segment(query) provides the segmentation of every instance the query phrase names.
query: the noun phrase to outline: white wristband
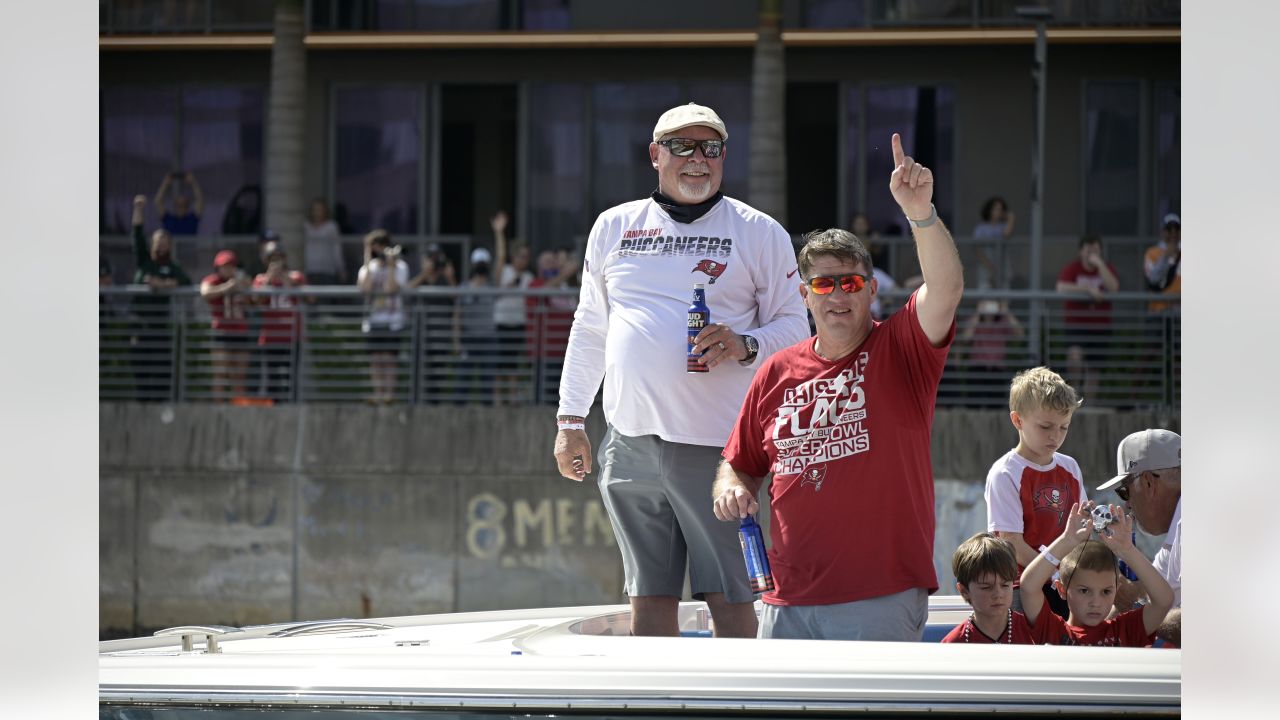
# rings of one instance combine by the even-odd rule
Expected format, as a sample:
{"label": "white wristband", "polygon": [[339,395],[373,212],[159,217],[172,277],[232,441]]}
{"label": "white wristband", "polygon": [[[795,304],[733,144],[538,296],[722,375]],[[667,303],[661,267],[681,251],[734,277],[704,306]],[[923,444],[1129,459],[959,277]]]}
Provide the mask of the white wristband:
{"label": "white wristband", "polygon": [[557,426],[559,431],[572,430],[585,430],[585,423],[563,422],[558,422]]}
{"label": "white wristband", "polygon": [[1047,546],[1041,545],[1039,549],[1041,554],[1046,560],[1048,562],[1055,567],[1060,567],[1060,560],[1052,554]]}

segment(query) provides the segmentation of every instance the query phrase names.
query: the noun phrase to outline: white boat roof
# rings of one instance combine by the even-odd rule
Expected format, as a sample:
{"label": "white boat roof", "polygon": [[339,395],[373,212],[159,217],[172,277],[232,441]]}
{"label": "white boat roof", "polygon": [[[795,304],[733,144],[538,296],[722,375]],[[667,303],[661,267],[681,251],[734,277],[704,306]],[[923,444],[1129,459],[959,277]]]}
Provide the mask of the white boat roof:
{"label": "white boat roof", "polygon": [[[1174,715],[1180,711],[1181,650],[1153,649],[740,639],[700,637],[656,638],[626,636],[630,612],[626,604],[285,624],[244,628],[177,629],[176,635],[100,642],[99,675],[102,707],[359,708],[562,713],[661,714],[958,713],[1001,711],[1022,715]],[[954,625],[967,616],[969,608],[952,595],[931,598],[930,624]],[[681,604],[681,627],[686,634],[705,634],[708,624],[704,603]],[[191,638],[191,650],[182,650],[183,634]]]}

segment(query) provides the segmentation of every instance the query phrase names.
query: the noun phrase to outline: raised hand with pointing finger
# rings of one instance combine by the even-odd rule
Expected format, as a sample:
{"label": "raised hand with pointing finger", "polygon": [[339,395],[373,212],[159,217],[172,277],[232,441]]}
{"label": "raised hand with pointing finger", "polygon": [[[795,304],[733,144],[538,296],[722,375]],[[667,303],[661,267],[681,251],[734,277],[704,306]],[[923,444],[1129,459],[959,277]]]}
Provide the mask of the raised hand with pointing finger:
{"label": "raised hand with pointing finger", "polygon": [[932,171],[905,153],[900,134],[894,133],[891,139],[894,167],[889,180],[889,190],[907,218],[916,241],[917,251],[924,283],[917,297],[917,314],[920,326],[932,343],[938,347],[947,339],[954,324],[955,313],[963,293],[963,270],[954,241],[939,217],[933,204],[934,180]]}
{"label": "raised hand with pointing finger", "polygon": [[932,214],[933,182],[933,175],[931,170],[904,153],[899,133],[894,133],[891,139],[894,167],[889,184],[890,192],[910,220],[923,220]]}

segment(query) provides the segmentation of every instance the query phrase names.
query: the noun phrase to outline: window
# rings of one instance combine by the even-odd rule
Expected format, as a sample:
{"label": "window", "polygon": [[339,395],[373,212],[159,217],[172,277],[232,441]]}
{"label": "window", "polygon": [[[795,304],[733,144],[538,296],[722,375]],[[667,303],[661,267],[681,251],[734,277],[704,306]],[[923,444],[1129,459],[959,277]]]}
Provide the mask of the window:
{"label": "window", "polygon": [[[251,186],[260,186],[262,176],[264,135],[263,90],[231,87],[187,89],[182,96],[182,137],[180,170],[191,172],[201,185],[204,196],[204,214],[200,223],[199,234],[207,236],[224,232],[223,221],[229,201],[242,190],[249,190]],[[238,232],[228,227],[225,232]]]}
{"label": "window", "polygon": [[570,26],[570,15],[569,0],[525,0],[522,4],[523,19],[522,28],[528,30],[568,30]]}
{"label": "window", "polygon": [[344,87],[336,90],[334,96],[334,116],[336,139],[333,189],[334,217],[345,232],[364,233],[375,228],[383,228],[392,233],[417,234],[426,226],[420,216],[421,198],[425,197],[421,181],[424,156],[424,89],[412,86],[383,86],[379,87]]}
{"label": "window", "polygon": [[[953,193],[950,184],[953,172],[954,142],[954,90],[945,86],[880,86],[865,89],[865,133],[863,137],[865,176],[862,202],[857,205],[866,210],[873,228],[885,234],[907,234],[899,207],[884,187],[894,168],[890,138],[895,131],[901,135],[904,152],[934,171],[934,202],[940,216],[949,221],[953,216]],[[848,99],[848,116],[858,106],[855,88]],[[850,161],[856,161],[856,150],[850,150],[847,156]],[[857,117],[849,117],[851,126]]]}
{"label": "window", "polygon": [[1156,126],[1154,135],[1155,181],[1155,211],[1152,216],[1152,222],[1158,224],[1165,214],[1171,212],[1181,213],[1180,190],[1180,132],[1181,128],[1180,109],[1180,85],[1176,83],[1159,83],[1155,89],[1155,120]]}
{"label": "window", "polygon": [[532,84],[529,89],[529,175],[527,180],[530,230],[527,236],[539,239],[539,247],[572,245],[576,237],[586,235],[594,218],[587,217],[587,159],[585,114],[586,88],[577,84]]}
{"label": "window", "polygon": [[[179,92],[175,89],[133,88],[109,88],[103,90],[101,101],[101,179],[102,187],[100,229],[101,233],[122,235],[130,232],[132,198],[139,194],[152,198],[163,176],[176,168],[175,156],[177,145]],[[148,207],[147,227],[155,227],[159,221]]]}
{"label": "window", "polygon": [[[242,187],[261,184],[263,149],[263,88],[240,86],[194,86],[179,88],[150,88],[118,87],[103,89],[101,105],[101,152],[102,198],[99,231],[108,234],[128,234],[133,196],[143,194],[152,200],[165,174],[177,171],[194,173],[204,194],[204,212],[197,231],[200,236],[220,235],[226,206]],[[154,228],[160,221],[150,204],[145,224]],[[189,195],[190,189],[182,183],[174,190]]]}
{"label": "window", "polygon": [[505,15],[506,3],[502,0],[311,0],[311,29],[323,31],[415,30],[428,31],[456,30],[461,31],[489,31],[503,29],[510,25]]}
{"label": "window", "polygon": [[657,187],[657,177],[647,157],[654,125],[661,114],[678,103],[687,102],[675,84],[645,83],[606,83],[593,87],[592,168],[592,215],[620,203],[648,196]]}
{"label": "window", "polygon": [[1084,139],[1085,227],[1088,231],[1108,235],[1137,235],[1139,228],[1139,153],[1141,140],[1139,131],[1140,85],[1139,81],[1089,81],[1086,86]]}
{"label": "window", "polygon": [[804,15],[803,28],[848,28],[863,27],[867,25],[867,7],[870,0],[807,0],[804,4]]}

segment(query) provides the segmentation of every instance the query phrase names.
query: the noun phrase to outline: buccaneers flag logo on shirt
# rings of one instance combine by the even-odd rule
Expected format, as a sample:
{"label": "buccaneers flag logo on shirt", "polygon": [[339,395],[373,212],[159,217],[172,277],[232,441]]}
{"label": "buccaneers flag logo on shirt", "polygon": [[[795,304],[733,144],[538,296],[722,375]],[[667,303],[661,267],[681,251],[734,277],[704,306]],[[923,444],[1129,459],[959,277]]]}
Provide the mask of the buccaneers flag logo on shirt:
{"label": "buccaneers flag logo on shirt", "polygon": [[807,467],[803,474],[801,482],[801,486],[808,484],[813,484],[815,492],[820,491],[826,472],[826,465],[821,463],[817,468]]}
{"label": "buccaneers flag logo on shirt", "polygon": [[1056,513],[1058,525],[1061,525],[1067,512],[1064,500],[1063,492],[1059,487],[1047,486],[1037,490],[1033,497],[1033,507],[1035,511],[1044,510]]}
{"label": "buccaneers flag logo on shirt", "polygon": [[727,264],[708,259],[702,259],[691,272],[702,272],[706,274],[710,277],[710,284],[714,284],[716,279],[724,272]]}

